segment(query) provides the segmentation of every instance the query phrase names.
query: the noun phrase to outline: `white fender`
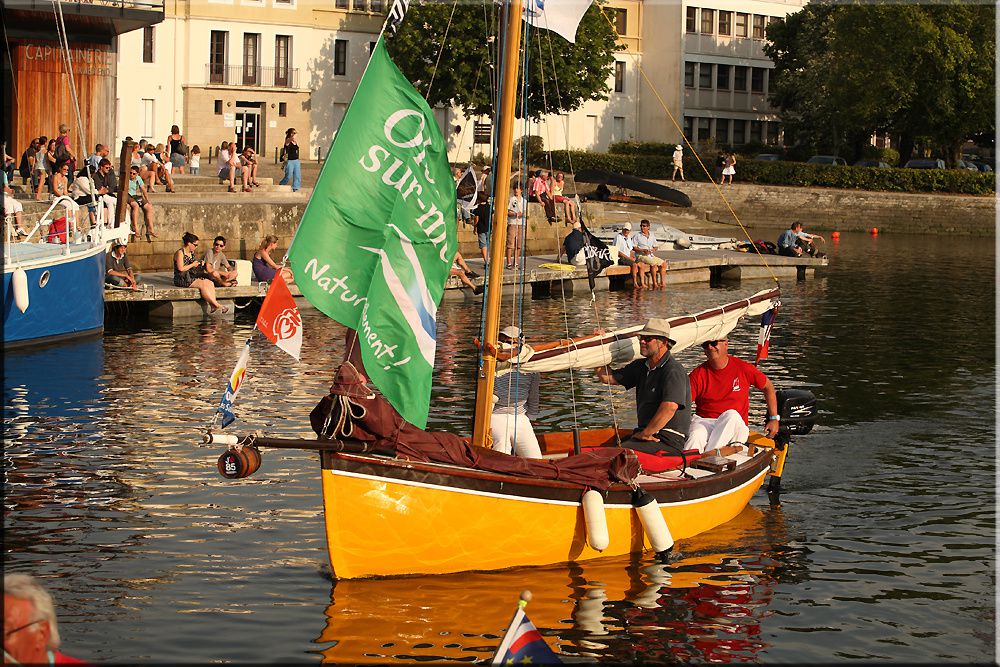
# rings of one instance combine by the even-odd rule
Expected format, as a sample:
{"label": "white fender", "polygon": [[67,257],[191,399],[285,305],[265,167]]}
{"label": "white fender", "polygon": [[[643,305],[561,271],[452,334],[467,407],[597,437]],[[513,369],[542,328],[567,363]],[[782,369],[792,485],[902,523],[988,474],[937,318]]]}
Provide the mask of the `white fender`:
{"label": "white fender", "polygon": [[646,536],[655,552],[659,553],[672,548],[674,541],[657,502],[654,497],[641,491],[634,503],[638,515]]}
{"label": "white fender", "polygon": [[206,433],[203,439],[204,444],[214,444],[237,445],[239,442],[239,437],[235,435],[218,433]]}
{"label": "white fender", "polygon": [[590,488],[583,494],[582,503],[586,526],[588,543],[595,551],[603,552],[609,545],[610,541],[603,498],[600,492]]}
{"label": "white fender", "polygon": [[20,267],[14,270],[11,279],[15,304],[22,314],[26,311],[29,305],[29,299],[27,273]]}

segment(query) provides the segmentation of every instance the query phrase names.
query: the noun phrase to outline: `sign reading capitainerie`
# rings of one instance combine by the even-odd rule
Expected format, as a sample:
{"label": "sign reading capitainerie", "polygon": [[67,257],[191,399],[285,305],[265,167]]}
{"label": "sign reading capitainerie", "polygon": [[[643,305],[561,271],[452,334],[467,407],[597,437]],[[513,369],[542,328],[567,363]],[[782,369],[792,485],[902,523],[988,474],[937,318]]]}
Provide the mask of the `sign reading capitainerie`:
{"label": "sign reading capitainerie", "polygon": [[[70,48],[69,53],[74,73],[81,75],[87,75],[110,76],[114,75],[115,54],[110,48],[96,45],[88,46],[81,46],[77,45]],[[22,44],[17,47],[23,54],[26,70],[31,71],[62,72],[64,68],[64,56],[56,43],[39,42]]]}

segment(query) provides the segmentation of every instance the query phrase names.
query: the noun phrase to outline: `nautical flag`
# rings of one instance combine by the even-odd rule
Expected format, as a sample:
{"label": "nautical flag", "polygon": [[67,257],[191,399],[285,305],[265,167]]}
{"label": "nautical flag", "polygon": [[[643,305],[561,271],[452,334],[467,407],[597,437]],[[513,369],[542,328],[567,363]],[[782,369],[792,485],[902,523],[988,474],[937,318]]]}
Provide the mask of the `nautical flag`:
{"label": "nautical flag", "polygon": [[581,230],[585,239],[583,251],[585,254],[586,265],[588,273],[588,280],[591,291],[594,292],[596,287],[595,279],[602,271],[615,263],[611,257],[611,252],[607,245],[600,239],[593,235],[581,220]]}
{"label": "nautical flag", "polygon": [[261,307],[256,323],[257,328],[273,343],[298,360],[302,345],[302,318],[284,279],[279,271],[272,281]]}
{"label": "nautical flag", "polygon": [[580,22],[593,0],[526,0],[524,6],[524,18],[532,26],[553,31],[565,38],[571,43],[575,43],[575,36]]}
{"label": "nautical flag", "polygon": [[758,365],[760,361],[768,358],[769,340],[774,320],[776,316],[778,308],[781,304],[775,304],[773,307],[762,314],[756,354],[754,365]]}
{"label": "nautical flag", "polygon": [[236,415],[232,412],[235,399],[244,379],[249,359],[250,349],[250,340],[248,339],[229,380],[226,390],[222,398],[217,412],[223,415],[221,425],[223,429],[236,420]]}
{"label": "nautical flag", "polygon": [[296,282],[303,295],[324,314],[357,332],[362,361],[370,379],[390,403],[407,421],[421,428],[426,427],[436,346],[436,313],[457,247],[456,188],[447,154],[447,145],[431,108],[391,60],[380,37],[344,118],[288,252]]}
{"label": "nautical flag", "polygon": [[492,665],[514,666],[523,665],[551,665],[562,664],[561,660],[549,647],[542,636],[527,616],[522,605],[520,605],[493,658]]}
{"label": "nautical flag", "polygon": [[389,14],[386,21],[385,30],[390,38],[395,37],[396,34],[408,8],[409,0],[394,0],[390,8]]}

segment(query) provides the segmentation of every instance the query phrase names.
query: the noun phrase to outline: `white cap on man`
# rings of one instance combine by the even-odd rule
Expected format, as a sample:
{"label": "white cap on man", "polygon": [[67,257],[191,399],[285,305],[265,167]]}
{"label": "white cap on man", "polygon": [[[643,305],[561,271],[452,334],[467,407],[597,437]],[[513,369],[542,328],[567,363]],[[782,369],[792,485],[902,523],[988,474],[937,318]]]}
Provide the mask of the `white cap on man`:
{"label": "white cap on man", "polygon": [[631,222],[626,222],[622,227],[623,231],[627,230],[631,231],[632,227],[630,223]]}
{"label": "white cap on man", "polygon": [[519,340],[521,337],[521,330],[516,326],[512,325],[506,327],[499,332],[499,335],[506,337],[512,340]]}

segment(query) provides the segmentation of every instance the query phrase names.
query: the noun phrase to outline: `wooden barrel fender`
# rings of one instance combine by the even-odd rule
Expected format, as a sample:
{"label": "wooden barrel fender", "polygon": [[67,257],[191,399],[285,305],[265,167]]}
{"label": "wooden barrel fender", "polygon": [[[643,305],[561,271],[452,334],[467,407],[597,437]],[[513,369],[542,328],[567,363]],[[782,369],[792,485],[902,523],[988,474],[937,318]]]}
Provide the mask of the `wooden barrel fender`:
{"label": "wooden barrel fender", "polygon": [[220,474],[224,477],[230,479],[239,479],[248,477],[258,470],[261,464],[261,455],[259,449],[251,444],[229,449],[218,458],[217,466]]}

